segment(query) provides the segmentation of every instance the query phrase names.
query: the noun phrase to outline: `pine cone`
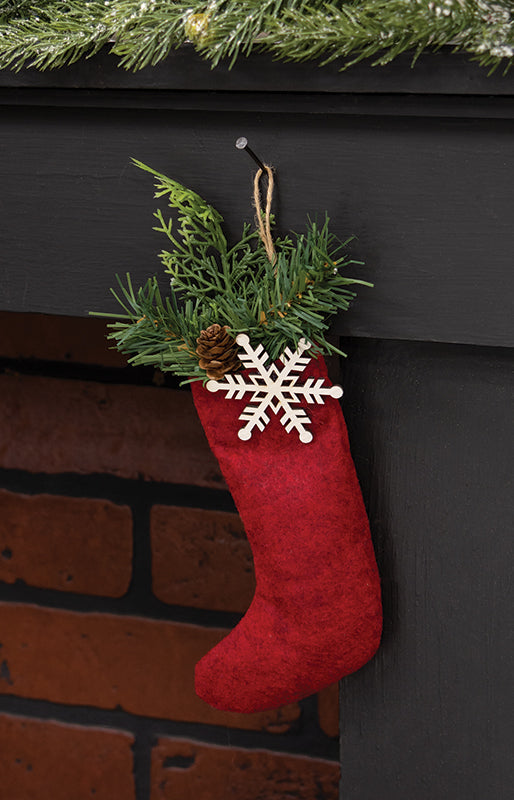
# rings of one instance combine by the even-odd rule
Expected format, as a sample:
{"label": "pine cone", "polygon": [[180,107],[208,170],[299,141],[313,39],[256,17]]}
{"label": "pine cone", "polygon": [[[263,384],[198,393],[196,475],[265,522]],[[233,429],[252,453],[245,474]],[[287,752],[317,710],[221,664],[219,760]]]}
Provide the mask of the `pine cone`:
{"label": "pine cone", "polygon": [[228,326],[222,327],[218,324],[214,324],[202,331],[197,341],[196,353],[200,356],[199,366],[206,371],[209,378],[219,380],[228,372],[235,372],[241,365],[237,354],[238,348],[234,338],[227,333]]}

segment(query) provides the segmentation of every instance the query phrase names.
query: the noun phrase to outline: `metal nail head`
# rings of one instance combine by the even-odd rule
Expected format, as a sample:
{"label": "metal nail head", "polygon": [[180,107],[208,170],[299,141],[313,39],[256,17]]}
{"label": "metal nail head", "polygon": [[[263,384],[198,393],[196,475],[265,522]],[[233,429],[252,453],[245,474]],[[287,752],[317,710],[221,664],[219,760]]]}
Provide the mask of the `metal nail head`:
{"label": "metal nail head", "polygon": [[235,143],[236,149],[243,150],[250,156],[263,172],[267,172],[265,166],[263,163],[248,145],[248,141],[246,137],[239,137]]}

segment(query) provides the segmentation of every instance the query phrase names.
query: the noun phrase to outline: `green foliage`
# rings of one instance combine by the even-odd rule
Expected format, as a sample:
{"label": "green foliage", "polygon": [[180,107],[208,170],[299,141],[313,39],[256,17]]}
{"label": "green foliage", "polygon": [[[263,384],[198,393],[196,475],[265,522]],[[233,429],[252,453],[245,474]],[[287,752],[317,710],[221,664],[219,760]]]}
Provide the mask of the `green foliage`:
{"label": "green foliage", "polygon": [[160,258],[170,279],[170,296],[162,297],[155,277],[148,280],[144,287],[134,291],[129,274],[114,294],[124,310],[111,325],[110,337],[132,365],[152,365],[193,380],[206,379],[205,372],[199,367],[195,341],[202,330],[215,323],[229,326],[231,335],[246,331],[255,344],[261,342],[273,361],[289,346],[295,349],[303,336],[313,343],[312,354],[341,352],[327,341],[328,319],[339,310],[346,310],[355,294],[348,288],[353,284],[371,285],[342,275],[341,270],[357,262],[350,260],[343,251],[348,242],[340,243],[329,231],[329,221],[326,215],[322,225],[310,220],[304,234],[275,238],[276,261],[271,265],[257,232],[245,223],[241,239],[232,246],[228,244],[221,226],[224,218],[196,193],[135,160],[136,165],[156,177],[156,198],[165,198],[177,217],[176,233],[171,217],[167,219],[160,208],[155,212],[156,230],[164,233],[173,248],[161,251]]}
{"label": "green foliage", "polygon": [[272,24],[266,37],[266,47],[279,57],[297,61],[320,59],[323,65],[337,59],[344,59],[347,66],[367,58],[374,59],[373,66],[387,64],[404,51],[413,52],[413,62],[426,49],[436,50],[446,45],[478,55],[482,64],[497,66],[503,58],[508,58],[508,66],[514,54],[514,28],[511,14],[513,2],[490,3],[473,0],[372,0],[372,2],[358,2],[313,4],[305,9],[290,9]]}
{"label": "green foliage", "polygon": [[[4,22],[16,17],[22,17],[27,14],[34,5],[33,0],[0,0],[0,22]],[[44,2],[43,2],[38,5],[44,6]]]}
{"label": "green foliage", "polygon": [[59,3],[55,2],[47,2],[20,4],[20,14],[0,25],[0,67],[17,70],[26,65],[40,69],[59,67],[73,63],[85,55],[91,56],[105,46],[113,35],[113,31],[104,22],[106,5],[98,0],[85,3],[76,1]]}
{"label": "green foliage", "polygon": [[119,56],[121,65],[128,69],[138,69],[157,63],[187,40],[214,65],[227,58],[232,65],[238,57],[258,49],[269,52],[279,59],[300,61],[312,59],[325,63],[337,59],[343,59],[343,66],[365,58],[372,58],[376,64],[385,64],[407,49],[416,56],[424,50],[450,45],[457,51],[466,51],[481,63],[494,69],[503,61],[509,68],[514,54],[514,3],[510,0],[336,0],[192,0],[69,0],[63,3],[56,0],[0,0],[0,67],[18,69],[25,65],[40,68],[59,67],[95,53],[109,42],[113,53]]}

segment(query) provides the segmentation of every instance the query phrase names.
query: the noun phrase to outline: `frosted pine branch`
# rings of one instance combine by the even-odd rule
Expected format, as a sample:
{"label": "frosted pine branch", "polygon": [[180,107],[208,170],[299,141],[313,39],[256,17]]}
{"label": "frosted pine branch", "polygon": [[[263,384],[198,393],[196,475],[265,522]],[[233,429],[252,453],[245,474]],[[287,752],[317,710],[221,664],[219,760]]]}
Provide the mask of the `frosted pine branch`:
{"label": "frosted pine branch", "polygon": [[111,46],[124,68],[139,69],[159,63],[174,49],[188,41],[215,66],[225,59],[231,65],[241,56],[256,50],[267,51],[284,60],[341,60],[343,66],[370,57],[378,64],[387,63],[406,50],[416,56],[425,50],[436,50],[445,45],[467,52],[493,69],[503,61],[508,68],[514,57],[514,20],[512,0],[364,0],[358,3],[315,0],[248,0],[236,3],[225,0],[103,0],[67,0],[41,0],[37,4],[22,0],[0,0],[0,67],[18,69],[27,64],[42,69],[61,66],[91,55],[104,45]]}

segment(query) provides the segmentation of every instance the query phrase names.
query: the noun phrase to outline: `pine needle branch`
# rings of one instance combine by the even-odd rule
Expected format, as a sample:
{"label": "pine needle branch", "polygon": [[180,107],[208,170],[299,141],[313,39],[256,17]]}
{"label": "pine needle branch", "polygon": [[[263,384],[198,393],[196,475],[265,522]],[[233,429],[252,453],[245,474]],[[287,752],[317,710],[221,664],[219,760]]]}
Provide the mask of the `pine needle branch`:
{"label": "pine needle branch", "polygon": [[374,58],[373,66],[388,63],[405,51],[412,51],[415,59],[423,51],[429,49],[436,50],[446,45],[478,54],[483,63],[498,63],[503,58],[511,58],[514,53],[514,24],[511,18],[512,3],[486,3],[479,0],[442,0],[435,2],[428,0],[374,0],[363,3],[324,3],[319,7],[311,7],[304,11],[293,9],[286,11],[282,17],[273,21],[262,45],[282,59],[300,61],[319,59],[323,65],[337,59],[346,59],[345,67],[367,58]]}
{"label": "pine needle branch", "polygon": [[173,245],[173,250],[161,252],[160,258],[166,272],[171,275],[169,296],[162,298],[155,276],[135,292],[129,275],[122,281],[118,279],[119,289],[112,292],[125,313],[114,315],[110,335],[119,350],[129,356],[129,362],[136,365],[152,365],[192,380],[206,379],[206,373],[199,365],[195,342],[202,331],[214,324],[228,327],[232,336],[245,331],[255,343],[262,343],[272,361],[279,357],[287,346],[296,349],[302,336],[313,343],[312,354],[341,352],[326,339],[330,318],[339,311],[348,309],[354,295],[352,284],[370,285],[363,281],[345,276],[342,271],[359,264],[348,257],[346,250],[349,241],[341,243],[329,232],[329,220],[326,216],[321,224],[309,220],[304,234],[293,234],[274,240],[278,260],[271,264],[257,232],[244,224],[241,239],[229,249],[221,227],[222,216],[196,193],[138,161],[133,163],[154,176],[157,198],[165,199],[178,219],[177,235],[172,234],[174,220],[167,221],[161,208],[154,214],[160,223],[158,228]]}
{"label": "pine needle branch", "polygon": [[[29,15],[34,7],[34,0],[0,0],[0,22],[8,22],[10,19],[19,18]],[[48,4],[53,0],[40,0],[37,7],[41,9]]]}
{"label": "pine needle branch", "polygon": [[97,0],[85,4],[77,1],[58,3],[54,1],[37,5],[33,3],[28,7],[23,6],[23,15],[15,17],[0,25],[0,68],[9,68],[18,70],[25,66],[41,69],[60,67],[75,62],[84,56],[91,57],[107,44],[114,32],[104,24],[105,5]]}
{"label": "pine needle branch", "polygon": [[134,0],[114,0],[106,14],[106,23],[116,31],[116,40],[112,51],[120,57],[120,66],[129,69],[138,70],[151,65],[155,65],[167,57],[172,50],[177,48],[187,40],[186,27],[188,17],[194,13],[194,8],[199,6],[203,11],[208,3],[195,1],[187,3],[180,0],[149,0],[135,3]]}
{"label": "pine needle branch", "polygon": [[231,67],[238,58],[257,50],[269,52],[279,59],[296,61],[315,60],[323,64],[342,59],[344,67],[366,58],[374,59],[374,64],[386,64],[404,51],[413,52],[413,61],[421,52],[447,46],[468,53],[481,64],[494,69],[503,62],[508,70],[514,56],[514,5],[512,0],[334,0],[192,0],[101,0],[59,2],[55,0],[0,0],[0,68],[19,69],[25,65],[43,69],[62,66],[92,55],[106,45],[120,58],[120,65],[128,69],[139,69],[159,63],[174,49],[188,41],[214,66],[227,59]]}

